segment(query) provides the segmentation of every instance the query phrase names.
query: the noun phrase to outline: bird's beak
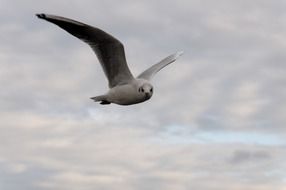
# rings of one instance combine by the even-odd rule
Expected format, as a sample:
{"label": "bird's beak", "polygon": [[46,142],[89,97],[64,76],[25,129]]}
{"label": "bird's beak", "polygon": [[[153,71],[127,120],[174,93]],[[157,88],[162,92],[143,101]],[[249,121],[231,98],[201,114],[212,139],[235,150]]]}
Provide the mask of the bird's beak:
{"label": "bird's beak", "polygon": [[151,93],[145,93],[145,97],[146,99],[150,99],[151,97]]}

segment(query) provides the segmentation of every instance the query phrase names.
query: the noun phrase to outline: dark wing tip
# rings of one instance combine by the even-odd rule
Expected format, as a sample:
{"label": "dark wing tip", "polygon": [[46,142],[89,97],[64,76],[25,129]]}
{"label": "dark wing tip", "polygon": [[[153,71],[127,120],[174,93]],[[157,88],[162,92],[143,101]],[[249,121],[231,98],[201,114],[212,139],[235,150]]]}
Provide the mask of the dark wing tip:
{"label": "dark wing tip", "polygon": [[36,14],[37,17],[41,19],[46,19],[46,14],[42,13],[40,14]]}

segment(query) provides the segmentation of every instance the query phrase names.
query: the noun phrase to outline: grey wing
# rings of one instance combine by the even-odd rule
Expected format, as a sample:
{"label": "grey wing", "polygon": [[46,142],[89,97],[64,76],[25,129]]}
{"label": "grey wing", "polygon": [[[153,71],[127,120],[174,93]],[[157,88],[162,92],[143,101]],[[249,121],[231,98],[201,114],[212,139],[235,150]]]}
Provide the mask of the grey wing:
{"label": "grey wing", "polygon": [[134,78],[129,69],[126,60],[125,56],[124,47],[122,43],[118,40],[109,34],[99,29],[77,21],[62,17],[53,15],[43,14],[37,14],[37,17],[45,20],[55,24],[74,36],[89,44],[97,56],[103,68],[105,74],[108,79],[109,83],[109,87],[111,88],[117,85],[124,84],[134,79]]}
{"label": "grey wing", "polygon": [[151,79],[156,73],[169,64],[175,61],[178,57],[182,55],[183,53],[184,52],[180,51],[165,58],[158,63],[152,66],[148,69],[146,70],[137,77],[138,78],[146,79],[147,80],[151,80]]}

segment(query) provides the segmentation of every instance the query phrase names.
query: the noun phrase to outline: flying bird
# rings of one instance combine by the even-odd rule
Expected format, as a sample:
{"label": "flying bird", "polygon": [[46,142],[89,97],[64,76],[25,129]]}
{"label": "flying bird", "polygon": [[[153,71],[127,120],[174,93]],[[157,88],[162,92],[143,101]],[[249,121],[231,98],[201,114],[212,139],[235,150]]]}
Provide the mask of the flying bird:
{"label": "flying bird", "polygon": [[99,61],[108,80],[109,86],[109,91],[105,94],[93,97],[91,99],[102,104],[108,104],[112,103],[122,105],[130,105],[140,103],[150,99],[153,94],[153,87],[150,82],[152,78],[156,73],[169,64],[175,61],[183,52],[178,52],[167,57],[143,72],[136,78],[133,76],[128,67],[125,55],[123,44],[117,39],[111,35],[100,29],[74,20],[60,16],[45,14],[36,14],[37,18],[43,19],[52,23],[67,31],[67,32],[85,42],[90,46],[95,53]]}

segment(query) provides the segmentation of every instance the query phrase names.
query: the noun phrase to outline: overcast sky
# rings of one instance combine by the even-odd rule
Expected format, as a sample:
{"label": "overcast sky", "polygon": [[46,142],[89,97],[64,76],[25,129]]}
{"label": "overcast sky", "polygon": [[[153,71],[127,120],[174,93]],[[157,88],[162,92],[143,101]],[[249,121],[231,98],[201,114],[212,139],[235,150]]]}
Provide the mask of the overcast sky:
{"label": "overcast sky", "polygon": [[[39,1],[33,0],[0,0],[0,189],[7,190],[158,190],[246,190],[286,190],[286,51],[286,0],[179,0],[173,1],[159,0],[155,1],[115,0],[60,0]],[[185,52],[178,60],[158,73],[153,81],[155,91],[152,99],[141,104],[130,106],[107,105],[103,106],[93,102],[88,98],[105,93],[108,89],[106,79],[96,57],[88,46],[54,25],[36,18],[33,14],[42,12],[64,16],[96,26],[112,34],[124,43],[129,67],[135,76],[145,69],[168,55],[181,50]]]}

